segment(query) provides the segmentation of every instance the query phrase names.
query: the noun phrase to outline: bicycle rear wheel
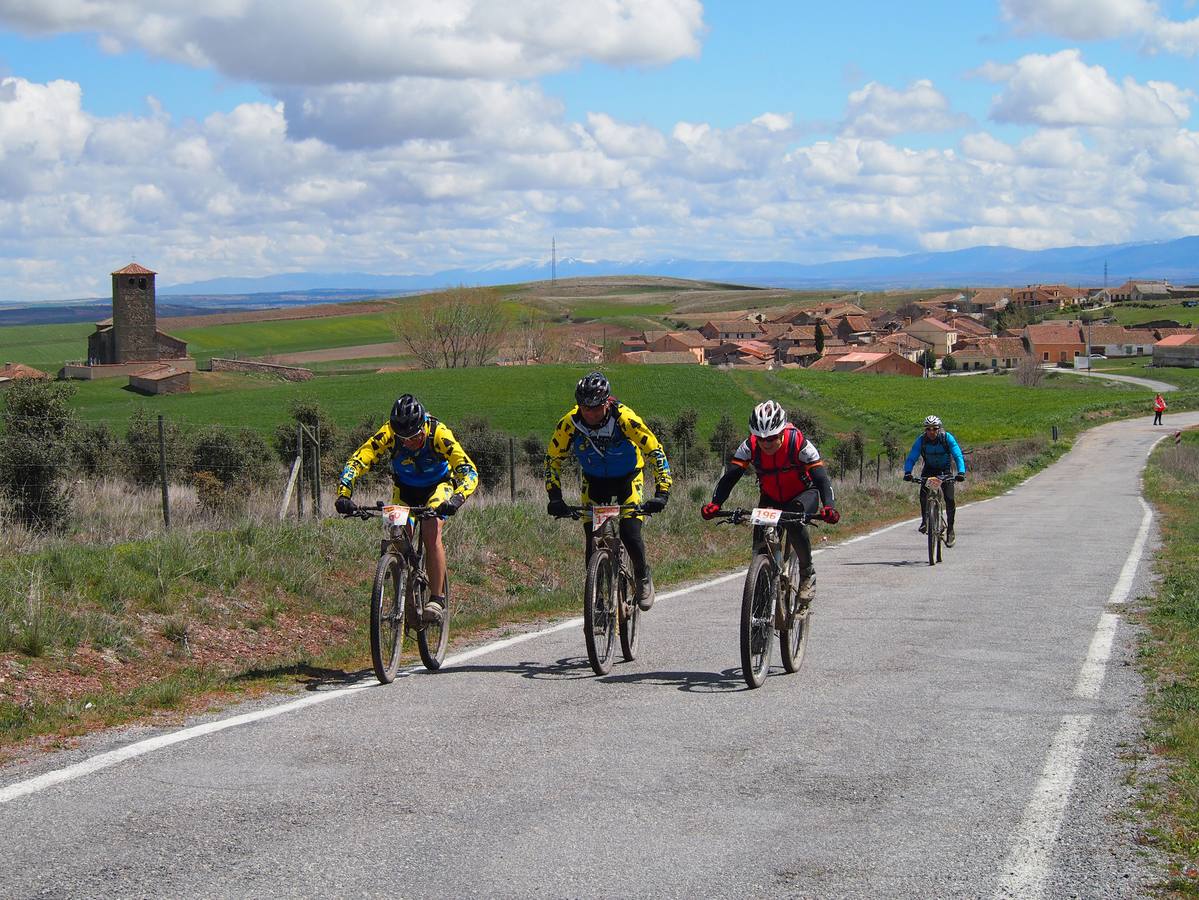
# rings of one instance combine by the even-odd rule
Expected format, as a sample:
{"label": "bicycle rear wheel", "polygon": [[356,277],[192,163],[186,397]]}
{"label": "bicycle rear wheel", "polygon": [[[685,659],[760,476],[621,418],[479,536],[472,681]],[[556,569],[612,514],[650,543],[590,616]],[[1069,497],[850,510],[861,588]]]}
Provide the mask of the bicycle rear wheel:
{"label": "bicycle rear wheel", "polygon": [[[787,617],[785,626],[779,631],[779,640],[783,667],[789,673],[794,674],[799,670],[805,652],[810,623],[811,609],[809,603],[796,610],[800,603],[797,597],[798,591],[798,580],[792,582],[789,594],[785,599]],[[792,557],[788,564],[789,570],[798,578],[798,566]]]}
{"label": "bicycle rear wheel", "polygon": [[614,657],[617,620],[615,596],[617,578],[610,553],[606,549],[596,548],[588,565],[584,601],[584,629],[588,657],[594,672],[598,675],[605,675],[610,671]]}
{"label": "bicycle rear wheel", "polygon": [[929,565],[935,565],[939,558],[939,538],[938,534],[941,518],[941,502],[939,492],[930,493],[927,504],[926,520],[928,556]]}
{"label": "bicycle rear wheel", "polygon": [[407,569],[395,555],[385,553],[378,561],[371,595],[370,636],[372,663],[376,676],[381,683],[387,684],[393,682],[396,676],[402,651],[405,611],[404,590],[407,579]]}
{"label": "bicycle rear wheel", "polygon": [[759,554],[754,557],[747,574],[743,595],[740,624],[740,645],[743,674],[745,680],[750,689],[760,687],[769,671],[772,643],[773,620],[775,597],[775,577],[769,561],[764,555]]}
{"label": "bicycle rear wheel", "polygon": [[448,642],[451,597],[450,582],[448,571],[445,577],[445,602],[441,618],[436,621],[426,621],[418,625],[417,636],[418,649],[424,666],[431,671],[436,671],[441,667]]}
{"label": "bicycle rear wheel", "polygon": [[618,607],[623,611],[620,617],[619,628],[621,649],[626,662],[635,660],[639,643],[641,610],[637,602],[633,599],[634,591],[633,582],[622,573],[619,582]]}

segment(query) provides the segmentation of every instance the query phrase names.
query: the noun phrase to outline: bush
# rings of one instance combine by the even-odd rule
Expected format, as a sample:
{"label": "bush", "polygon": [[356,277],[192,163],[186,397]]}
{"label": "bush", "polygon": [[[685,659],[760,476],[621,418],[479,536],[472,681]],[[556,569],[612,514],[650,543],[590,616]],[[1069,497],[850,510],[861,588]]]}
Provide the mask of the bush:
{"label": "bush", "polygon": [[724,412],[716,425],[708,443],[713,455],[717,457],[722,465],[731,457],[743,438],[740,430],[736,427],[728,414]]}
{"label": "bush", "polygon": [[75,426],[74,415],[68,405],[74,386],[31,379],[18,379],[6,389],[3,419],[5,433],[0,449],[0,491],[8,500],[12,512],[19,521],[35,530],[50,530],[61,526],[65,520],[68,504],[59,482],[67,472],[71,460],[68,448],[68,438]]}
{"label": "bush", "polygon": [[548,443],[547,439],[535,433],[530,433],[521,440],[519,447],[520,459],[534,474],[538,475],[542,472]]}
{"label": "bush", "polygon": [[71,454],[78,471],[92,478],[98,478],[113,474],[116,471],[121,454],[118,449],[119,441],[116,435],[106,423],[82,423],[75,428],[71,436]]}
{"label": "bush", "polygon": [[799,409],[792,409],[788,415],[788,420],[798,428],[804,436],[819,446],[826,436],[818,422],[810,415]]}
{"label": "bush", "polygon": [[[344,460],[336,458],[340,432],[317,401],[302,399],[293,401],[291,408],[292,423],[277,426],[274,437],[273,444],[282,462],[289,467],[297,455],[297,425],[304,425],[318,433],[321,459],[322,477],[334,477],[340,473]],[[304,472],[311,471],[313,449],[309,438],[305,438]]]}
{"label": "bush", "polygon": [[270,453],[265,441],[255,432],[247,428],[234,431],[213,424],[197,434],[192,444],[190,470],[192,474],[209,473],[225,487],[247,481],[254,475],[258,474],[264,460],[269,459]]}
{"label": "bush", "polygon": [[492,428],[488,422],[480,417],[468,417],[462,420],[458,428],[454,430],[456,436],[476,465],[481,483],[488,488],[493,488],[503,483],[507,476],[509,459],[509,439],[507,435]]}
{"label": "bush", "polygon": [[[133,481],[142,485],[152,485],[158,483],[160,475],[159,432],[157,419],[143,409],[137,409],[130,420],[125,437],[124,467],[126,475]],[[189,470],[191,458],[186,439],[178,426],[169,420],[164,420],[164,441],[167,478],[176,477]]]}

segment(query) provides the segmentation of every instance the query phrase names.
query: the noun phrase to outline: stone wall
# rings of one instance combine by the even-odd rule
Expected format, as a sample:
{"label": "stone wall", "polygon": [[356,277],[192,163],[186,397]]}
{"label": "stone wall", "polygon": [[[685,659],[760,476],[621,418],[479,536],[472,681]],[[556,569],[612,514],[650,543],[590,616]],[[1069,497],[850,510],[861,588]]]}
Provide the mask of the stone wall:
{"label": "stone wall", "polygon": [[213,357],[210,362],[211,371],[231,371],[258,374],[265,374],[291,381],[307,381],[313,377],[312,371],[304,368],[257,362],[246,360],[235,360]]}

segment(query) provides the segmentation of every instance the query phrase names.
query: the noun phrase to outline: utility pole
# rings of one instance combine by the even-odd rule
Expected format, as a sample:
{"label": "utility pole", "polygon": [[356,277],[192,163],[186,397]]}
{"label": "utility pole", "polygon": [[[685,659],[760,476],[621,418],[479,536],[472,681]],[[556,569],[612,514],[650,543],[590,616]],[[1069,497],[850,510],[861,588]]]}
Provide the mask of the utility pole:
{"label": "utility pole", "polygon": [[551,285],[556,284],[556,235],[552,239],[551,271]]}

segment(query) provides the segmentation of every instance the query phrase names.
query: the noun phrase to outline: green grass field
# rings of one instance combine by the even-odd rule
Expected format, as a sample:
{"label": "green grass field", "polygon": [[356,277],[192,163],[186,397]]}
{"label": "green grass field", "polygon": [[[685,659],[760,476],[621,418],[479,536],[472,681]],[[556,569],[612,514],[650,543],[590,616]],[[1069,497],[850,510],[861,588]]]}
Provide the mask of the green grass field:
{"label": "green grass field", "polygon": [[1183,325],[1194,325],[1199,324],[1199,307],[1188,308],[1178,304],[1164,304],[1150,308],[1128,307],[1117,305],[1110,310],[1104,311],[1113,315],[1119,324],[1126,325],[1132,325],[1165,319],[1177,321]]}
{"label": "green grass field", "polygon": [[[902,439],[915,435],[920,421],[931,412],[939,414],[959,439],[968,446],[1048,434],[1054,424],[1067,433],[1084,424],[1087,415],[1125,404],[1131,413],[1151,400],[1152,393],[1138,388],[1067,376],[1050,377],[1041,388],[1022,388],[1001,376],[923,379],[785,370],[780,372],[722,371],[703,366],[605,366],[617,396],[645,417],[670,422],[688,406],[699,412],[699,435],[708,436],[726,411],[740,429],[754,403],[770,397],[813,416],[827,432],[846,433],[859,428],[873,441],[889,428]],[[218,373],[196,373],[191,394],[147,398],[125,389],[119,381],[80,383],[73,404],[85,420],[107,421],[120,430],[137,407],[185,423],[217,423],[269,431],[289,418],[290,403],[299,399],[319,401],[337,425],[351,426],[367,418],[381,422],[395,396],[408,390],[420,396],[432,412],[452,424],[467,416],[482,416],[495,427],[518,437],[532,432],[547,434],[573,401],[573,383],[588,370],[578,366],[536,366],[320,377],[305,383],[289,384],[265,377]]]}
{"label": "green grass field", "polygon": [[1161,381],[1178,386],[1183,389],[1199,389],[1199,368],[1164,367],[1156,368],[1149,365],[1150,357],[1120,359],[1094,360],[1093,371],[1127,375]]}
{"label": "green grass field", "polygon": [[87,323],[72,323],[68,324],[6,326],[0,328],[0,364],[11,362],[25,364],[53,374],[68,360],[84,360],[87,355],[87,336],[94,331],[94,325]]}

